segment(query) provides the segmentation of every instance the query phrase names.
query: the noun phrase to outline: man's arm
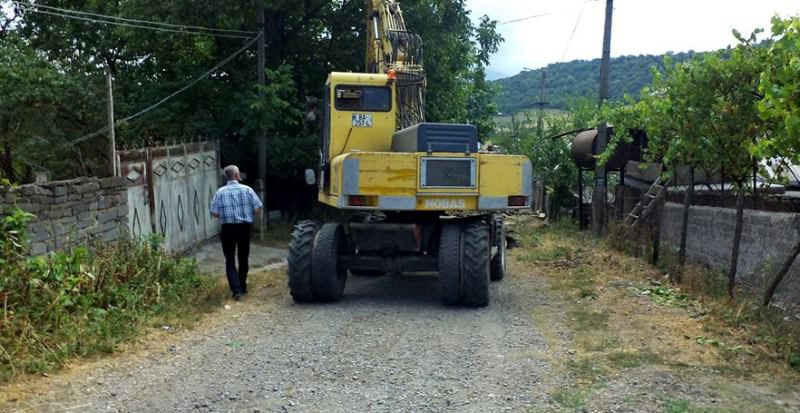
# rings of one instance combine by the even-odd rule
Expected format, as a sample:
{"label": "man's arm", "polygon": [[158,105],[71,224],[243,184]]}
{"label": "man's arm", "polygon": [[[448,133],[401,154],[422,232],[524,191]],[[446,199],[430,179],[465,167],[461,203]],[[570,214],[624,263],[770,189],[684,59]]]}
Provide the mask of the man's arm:
{"label": "man's arm", "polygon": [[263,204],[254,190],[250,189],[250,194],[253,205],[253,210],[256,215],[263,206]]}
{"label": "man's arm", "polygon": [[215,193],[212,200],[210,207],[210,212],[212,217],[218,219],[220,215],[218,193]]}

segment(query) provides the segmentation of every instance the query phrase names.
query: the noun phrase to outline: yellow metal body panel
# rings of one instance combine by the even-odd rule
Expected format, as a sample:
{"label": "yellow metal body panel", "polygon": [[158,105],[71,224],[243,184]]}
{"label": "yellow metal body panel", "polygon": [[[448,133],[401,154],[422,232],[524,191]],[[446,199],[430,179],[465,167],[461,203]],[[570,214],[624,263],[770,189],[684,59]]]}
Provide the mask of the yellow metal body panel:
{"label": "yellow metal body panel", "polygon": [[[394,82],[390,82],[386,74],[346,73],[335,72],[330,74],[327,82],[330,106],[330,141],[327,158],[332,159],[342,154],[353,151],[372,152],[387,152],[391,149],[392,135],[395,130],[397,114],[396,99],[396,86]],[[386,112],[377,112],[338,110],[335,103],[336,99],[335,95],[337,86],[374,86],[390,88],[392,105],[390,110]],[[358,114],[369,115],[372,120],[372,127],[357,127],[353,125],[353,116]]]}
{"label": "yellow metal body panel", "polygon": [[[358,152],[352,152],[338,156],[331,161],[330,172],[330,193],[320,192],[319,201],[334,207],[348,209],[443,211],[505,210],[514,208],[498,202],[507,202],[508,196],[530,196],[530,161],[524,156],[503,155],[482,153],[466,155],[462,153],[439,153],[432,155],[424,153]],[[477,167],[475,188],[421,188],[422,158],[475,158]],[[359,197],[361,203],[357,206],[350,205],[347,200],[354,196]]]}
{"label": "yellow metal body panel", "polygon": [[480,167],[478,192],[482,195],[491,197],[519,195],[524,193],[523,188],[520,187],[521,183],[532,177],[524,177],[526,163],[530,165],[528,158],[524,156],[516,156],[496,154],[478,154]]}
{"label": "yellow metal body panel", "polygon": [[[412,211],[458,211],[503,210],[529,206],[532,191],[530,162],[526,157],[485,153],[407,153],[391,152],[393,134],[395,130],[397,111],[395,83],[384,74],[336,73],[330,73],[327,85],[330,116],[326,157],[325,185],[319,194],[319,201],[333,207],[347,209]],[[473,159],[474,187],[424,187],[422,180],[424,173],[423,163],[426,158],[445,159]],[[377,86],[390,88],[392,105],[387,112],[337,110],[336,95],[339,85],[344,92],[349,87]],[[526,205],[509,207],[509,197],[527,197]],[[367,125],[361,124],[356,118],[363,115],[370,119]]]}

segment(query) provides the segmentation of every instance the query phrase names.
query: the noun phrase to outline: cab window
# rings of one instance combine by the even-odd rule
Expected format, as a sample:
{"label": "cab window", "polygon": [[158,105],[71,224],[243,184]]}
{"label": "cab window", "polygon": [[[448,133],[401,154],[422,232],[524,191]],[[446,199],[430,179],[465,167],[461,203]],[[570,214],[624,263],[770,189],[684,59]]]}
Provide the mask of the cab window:
{"label": "cab window", "polygon": [[337,86],[335,90],[335,109],[342,111],[357,111],[380,112],[387,112],[391,110],[391,89],[388,87],[374,86]]}

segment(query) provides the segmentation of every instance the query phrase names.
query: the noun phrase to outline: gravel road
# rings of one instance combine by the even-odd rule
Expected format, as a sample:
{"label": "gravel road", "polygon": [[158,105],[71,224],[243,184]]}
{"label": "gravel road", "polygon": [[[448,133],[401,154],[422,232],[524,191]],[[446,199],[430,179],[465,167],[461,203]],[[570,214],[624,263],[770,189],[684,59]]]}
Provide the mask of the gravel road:
{"label": "gravel road", "polygon": [[548,405],[548,389],[558,385],[551,357],[563,349],[551,349],[533,324],[532,312],[547,301],[545,290],[534,277],[518,278],[512,275],[492,286],[490,307],[481,309],[445,308],[438,302],[436,275],[367,278],[350,276],[344,301],[329,305],[295,305],[285,290],[284,278],[275,281],[275,287],[257,290],[231,310],[222,310],[210,317],[225,319],[216,326],[191,332],[174,344],[166,344],[144,356],[123,356],[92,371],[54,382],[49,391],[41,394],[32,411],[131,412],[473,412],[529,411]]}

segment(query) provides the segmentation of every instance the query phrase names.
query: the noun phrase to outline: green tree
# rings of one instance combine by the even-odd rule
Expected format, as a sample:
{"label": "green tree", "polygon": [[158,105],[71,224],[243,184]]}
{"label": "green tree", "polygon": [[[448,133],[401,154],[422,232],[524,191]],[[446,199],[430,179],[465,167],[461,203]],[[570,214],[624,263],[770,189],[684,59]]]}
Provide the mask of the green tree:
{"label": "green tree", "polygon": [[[308,121],[301,115],[308,97],[321,97],[327,74],[332,71],[363,71],[366,43],[364,39],[364,2],[360,0],[313,0],[301,1],[273,0],[265,2],[267,88],[256,89],[256,52],[244,52],[189,89],[164,104],[132,120],[116,125],[118,146],[143,146],[202,138],[222,141],[223,162],[237,163],[251,176],[256,176],[255,131],[259,125],[268,128],[268,191],[274,191],[271,198],[283,202],[303,181],[303,170],[317,165],[320,139],[320,121]],[[114,94],[117,119],[125,118],[172,94],[242,47],[251,39],[231,38],[198,29],[190,33],[175,33],[92,22],[37,12],[35,7],[22,5],[15,24],[26,53],[53,68],[60,77],[78,85],[79,95],[64,94],[65,88],[55,88],[59,98],[47,97],[43,103],[61,102],[58,116],[67,119],[53,125],[52,131],[38,132],[46,146],[56,140],[68,141],[106,127],[105,68],[110,67],[114,76]],[[492,128],[494,88],[485,79],[485,66],[501,39],[493,22],[487,18],[473,24],[464,0],[409,0],[401,2],[409,29],[419,33],[426,43],[425,66],[428,76],[427,114],[430,121],[473,122],[484,132]],[[35,5],[179,25],[256,32],[256,2],[235,2],[222,6],[212,0],[133,0],[119,1],[41,0]],[[14,160],[19,176],[25,161],[56,171],[54,178],[100,173],[108,153],[101,134],[80,144],[68,146],[72,156],[63,157],[63,151],[17,152],[21,157]],[[52,9],[43,9],[59,15],[65,12]],[[0,0],[4,6],[12,5],[9,0]]]}
{"label": "green tree", "polygon": [[405,0],[402,4],[408,29],[421,35],[425,43],[424,65],[427,76],[426,116],[429,121],[438,122],[472,123],[477,125],[482,135],[487,136],[494,128],[492,117],[498,111],[492,102],[497,91],[486,80],[485,68],[491,55],[496,52],[503,38],[496,32],[496,22],[483,15],[476,27],[472,22],[464,0]]}
{"label": "green tree", "polygon": [[[759,86],[759,75],[763,68],[763,49],[756,45],[757,31],[747,38],[734,31],[740,44],[729,50],[701,55],[681,64],[672,65],[668,59],[664,76],[656,72],[652,88],[645,89],[640,102],[616,110],[617,119],[624,129],[638,127],[646,130],[649,140],[646,154],[648,161],[662,163],[666,172],[671,173],[679,166],[686,165],[703,168],[707,171],[719,171],[737,186],[737,210],[732,252],[728,275],[730,294],[734,294],[743,219],[743,198],[753,169],[763,158],[759,152],[753,150],[763,138],[770,134],[770,126],[760,118],[757,109],[761,96],[757,93]],[[611,144],[608,153],[614,148]]]}
{"label": "green tree", "polygon": [[[800,18],[783,19],[776,17],[772,20],[771,34],[772,39],[765,57],[765,66],[760,78],[759,90],[765,98],[759,102],[758,109],[763,119],[774,124],[773,132],[757,142],[753,149],[758,156],[769,159],[777,158],[779,162],[787,161],[797,164],[800,160],[800,98],[800,36]],[[769,304],[777,288],[789,271],[800,252],[800,241],[798,241],[784,262],[780,270],[767,286],[763,302],[765,306]]]}
{"label": "green tree", "polygon": [[777,123],[774,132],[760,140],[754,148],[758,156],[766,158],[784,158],[796,163],[800,161],[800,18],[796,17],[784,20],[775,16],[772,21],[772,40],[765,55],[765,67],[760,77],[759,92],[765,97],[759,102],[758,109],[763,119]]}
{"label": "green tree", "polygon": [[[69,161],[72,157],[72,149],[64,145],[67,131],[72,130],[85,121],[84,114],[74,109],[73,105],[86,102],[84,85],[78,79],[72,78],[44,59],[23,41],[15,36],[5,36],[0,39],[0,91],[0,144],[0,176],[15,182],[25,179],[32,168],[40,168],[44,164],[59,172],[77,172]],[[64,152],[70,153],[66,158]]]}

